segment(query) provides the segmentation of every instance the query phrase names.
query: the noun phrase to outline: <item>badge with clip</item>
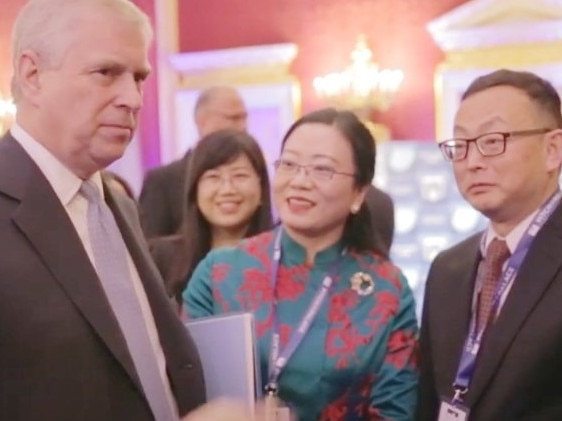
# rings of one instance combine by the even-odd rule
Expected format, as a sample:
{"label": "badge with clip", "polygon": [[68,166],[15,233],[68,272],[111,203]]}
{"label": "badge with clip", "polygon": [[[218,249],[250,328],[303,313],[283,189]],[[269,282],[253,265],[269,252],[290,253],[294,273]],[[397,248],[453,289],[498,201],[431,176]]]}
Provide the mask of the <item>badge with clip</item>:
{"label": "badge with clip", "polygon": [[291,412],[290,408],[279,399],[277,394],[277,390],[267,388],[264,401],[265,411],[265,421],[293,421],[296,419],[291,416]]}
{"label": "badge with clip", "polygon": [[452,400],[442,397],[440,405],[438,418],[437,421],[468,421],[469,412],[469,408],[461,404],[460,398],[463,393],[462,391],[457,389],[455,392],[455,396]]}

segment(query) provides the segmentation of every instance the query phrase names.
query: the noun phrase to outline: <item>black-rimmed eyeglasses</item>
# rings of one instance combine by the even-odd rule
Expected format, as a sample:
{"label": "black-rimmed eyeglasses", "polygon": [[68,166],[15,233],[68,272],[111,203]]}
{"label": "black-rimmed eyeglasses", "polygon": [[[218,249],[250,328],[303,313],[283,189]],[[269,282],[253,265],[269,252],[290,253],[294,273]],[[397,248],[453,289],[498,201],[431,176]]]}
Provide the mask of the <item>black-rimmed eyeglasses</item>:
{"label": "black-rimmed eyeglasses", "polygon": [[506,142],[508,138],[537,135],[546,133],[552,130],[548,128],[533,129],[505,132],[494,132],[483,134],[474,138],[456,138],[444,141],[438,144],[446,160],[455,162],[463,160],[467,157],[470,143],[474,142],[480,154],[487,157],[500,155],[505,152],[506,146]]}

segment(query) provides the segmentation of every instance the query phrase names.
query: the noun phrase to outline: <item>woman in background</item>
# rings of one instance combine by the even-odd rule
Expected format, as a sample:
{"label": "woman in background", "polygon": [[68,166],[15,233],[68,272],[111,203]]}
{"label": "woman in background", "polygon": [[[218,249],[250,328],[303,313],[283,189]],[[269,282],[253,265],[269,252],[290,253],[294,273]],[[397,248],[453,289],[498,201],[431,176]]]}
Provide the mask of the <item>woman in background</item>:
{"label": "woman in background", "polygon": [[275,230],[241,241],[235,248],[212,251],[198,265],[183,295],[185,312],[191,319],[233,311],[251,311],[255,315],[263,385],[267,385],[265,392],[291,406],[299,421],[382,420],[408,421],[413,419],[418,374],[416,365],[417,329],[414,299],[404,276],[388,259],[372,235],[370,216],[363,199],[374,175],[375,144],[371,134],[352,112],[327,109],[307,114],[292,125],[284,139],[273,182],[273,195],[281,223]]}
{"label": "woman in background", "polygon": [[212,133],[201,139],[191,154],[186,190],[187,205],[182,227],[179,235],[156,238],[149,241],[152,256],[162,275],[169,294],[181,303],[181,294],[196,265],[212,249],[234,245],[245,236],[252,236],[272,228],[269,179],[264,158],[260,148],[255,139],[249,133],[233,130],[221,130]]}

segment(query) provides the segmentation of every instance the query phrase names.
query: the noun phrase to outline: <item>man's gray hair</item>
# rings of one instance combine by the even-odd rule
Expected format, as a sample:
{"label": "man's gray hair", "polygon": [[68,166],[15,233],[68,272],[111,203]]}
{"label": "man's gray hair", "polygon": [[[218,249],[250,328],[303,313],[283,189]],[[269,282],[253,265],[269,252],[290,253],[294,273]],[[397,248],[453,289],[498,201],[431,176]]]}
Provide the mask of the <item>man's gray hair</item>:
{"label": "man's gray hair", "polygon": [[218,97],[225,94],[225,93],[239,96],[238,91],[233,87],[225,85],[217,85],[205,88],[199,95],[196,101],[194,108],[194,117],[197,118],[198,113],[214,101]]}
{"label": "man's gray hair", "polygon": [[[81,13],[87,13],[87,10],[98,9],[105,9],[110,12],[112,16],[116,16],[125,21],[138,25],[150,41],[153,35],[151,24],[148,16],[129,0],[29,0],[20,11],[15,21],[12,33],[12,61],[14,73],[12,80],[12,94],[17,101],[18,93],[17,68],[18,60],[22,52],[26,50],[33,50],[47,65],[56,66],[63,58],[69,43],[68,31],[76,26],[76,18]],[[99,31],[104,31],[102,26]]]}

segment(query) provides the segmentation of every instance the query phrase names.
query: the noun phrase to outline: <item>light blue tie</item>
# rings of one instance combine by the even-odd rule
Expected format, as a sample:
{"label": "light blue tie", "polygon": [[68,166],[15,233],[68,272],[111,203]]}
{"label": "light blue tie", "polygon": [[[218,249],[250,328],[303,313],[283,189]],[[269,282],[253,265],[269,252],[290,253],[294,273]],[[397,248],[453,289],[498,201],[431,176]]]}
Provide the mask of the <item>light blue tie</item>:
{"label": "light blue tie", "polygon": [[139,301],[134,289],[130,271],[127,262],[126,246],[112,213],[104,201],[96,185],[90,181],[84,181],[79,192],[88,200],[87,220],[91,246],[95,263],[95,268],[111,307],[123,334],[147,400],[156,420],[161,421],[177,421],[166,394],[162,378],[159,372],[155,354],[152,348]]}

